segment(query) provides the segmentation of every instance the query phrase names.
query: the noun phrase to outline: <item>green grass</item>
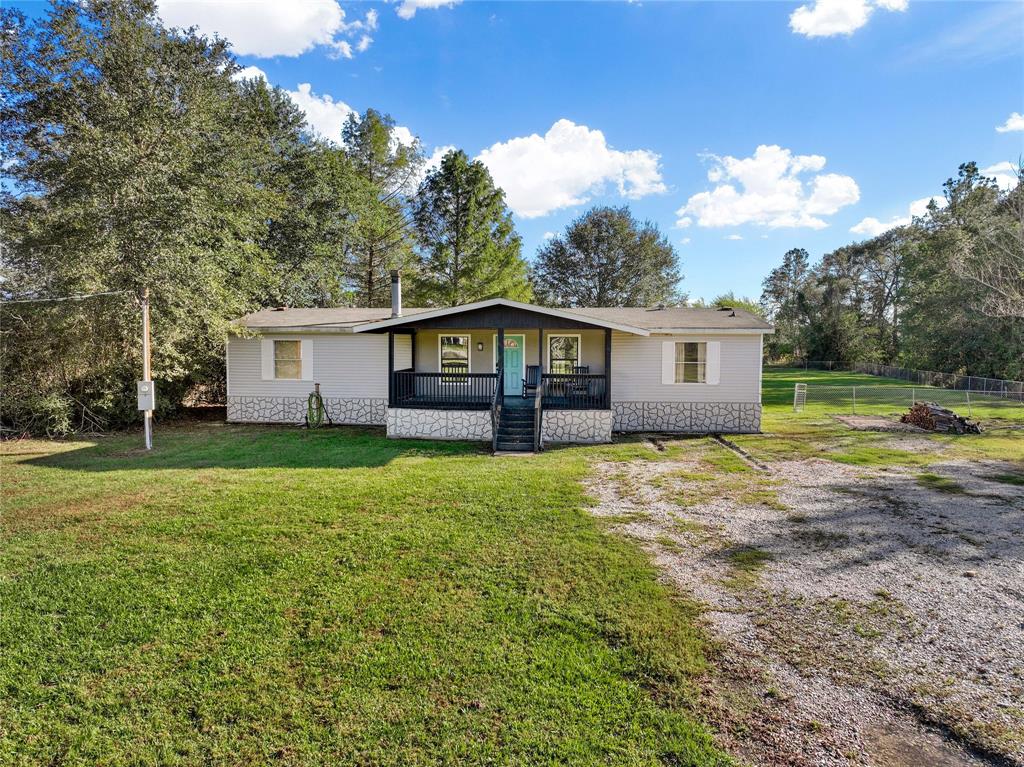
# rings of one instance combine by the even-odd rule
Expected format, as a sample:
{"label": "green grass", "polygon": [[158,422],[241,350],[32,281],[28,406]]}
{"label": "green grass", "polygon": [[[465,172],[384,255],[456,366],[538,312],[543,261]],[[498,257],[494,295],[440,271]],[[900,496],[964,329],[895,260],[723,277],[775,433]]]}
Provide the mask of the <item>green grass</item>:
{"label": "green grass", "polygon": [[964,494],[966,491],[963,486],[950,478],[932,473],[922,473],[917,476],[917,482],[923,487],[939,492],[947,494]]}
{"label": "green grass", "polygon": [[731,588],[738,589],[745,589],[753,587],[757,583],[760,573],[772,558],[771,553],[752,547],[743,547],[725,550],[724,555],[730,567],[730,575],[724,583]]}
{"label": "green grass", "polygon": [[1024,486],[1024,474],[1012,473],[1000,473],[989,476],[988,479],[998,482],[1018,486]]}
{"label": "green grass", "polygon": [[3,506],[0,534],[0,763],[17,765],[436,764],[727,764],[698,715],[706,649],[695,606],[658,581],[646,557],[634,544],[608,533],[588,513],[579,482],[592,455],[622,461],[642,449],[634,443],[552,452],[519,460],[496,460],[470,445],[386,440],[376,432],[204,425],[193,430],[160,428],[152,455],[139,451],[137,434],[75,443],[9,443],[2,446]]}
{"label": "green grass", "polygon": [[[1024,425],[1024,405],[1014,401],[974,394],[969,404],[965,393],[942,388],[923,386],[902,380],[841,371],[806,370],[791,368],[764,371],[762,383],[763,403],[767,409],[787,409],[792,412],[795,383],[808,383],[809,395],[804,414],[810,416],[848,415],[854,413],[868,415],[897,415],[908,411],[913,398],[919,401],[932,401],[955,410],[958,414],[993,425]],[[851,392],[830,392],[832,402],[814,397],[814,387],[832,387],[897,387],[907,390],[902,402],[893,401],[893,394],[867,388],[858,393],[855,408]]]}
{"label": "green grass", "polygon": [[[762,435],[732,435],[731,440],[762,461],[807,459],[819,457],[853,465],[869,467],[906,466],[916,467],[951,459],[1012,461],[1024,465],[1024,406],[1004,405],[993,407],[980,418],[987,430],[981,435],[911,434],[866,432],[854,431],[833,419],[838,408],[822,404],[809,406],[803,413],[794,413],[792,409],[793,386],[798,382],[822,385],[894,385],[910,387],[906,382],[854,373],[787,369],[764,371]],[[923,451],[919,449],[921,441],[931,442],[934,449]],[[914,449],[904,450],[898,446],[903,440]]]}

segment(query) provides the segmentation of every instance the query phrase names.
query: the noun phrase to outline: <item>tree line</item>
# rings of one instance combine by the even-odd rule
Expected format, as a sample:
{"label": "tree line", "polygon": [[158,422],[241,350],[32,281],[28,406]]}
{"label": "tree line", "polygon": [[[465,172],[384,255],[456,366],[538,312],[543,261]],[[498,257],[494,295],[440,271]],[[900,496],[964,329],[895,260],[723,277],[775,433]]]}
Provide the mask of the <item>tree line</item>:
{"label": "tree line", "polygon": [[933,200],[924,216],[865,241],[850,244],[826,254],[814,265],[805,249],[791,249],[764,281],[760,305],[777,330],[766,339],[766,357],[778,361],[808,360],[867,361],[913,368],[1017,380],[1024,379],[1024,188],[1020,171],[1015,187],[1001,190],[994,179],[985,177],[974,162],[961,164],[957,176],[944,182],[942,205]]}
{"label": "tree line", "polygon": [[544,245],[530,268],[510,211],[484,164],[455,149],[429,170],[419,141],[408,141],[390,116],[373,109],[348,117],[338,143],[316,135],[288,94],[259,78],[242,79],[228,41],[162,25],[153,0],[53,1],[46,16],[30,21],[16,9],[0,9],[0,146],[5,161],[0,166],[0,298],[6,300],[115,293],[82,301],[4,304],[0,319],[1,424],[5,430],[55,433],[125,426],[135,421],[134,387],[141,365],[138,295],[150,288],[153,321],[153,368],[162,412],[171,413],[195,385],[224,379],[224,342],[232,319],[263,306],[382,307],[390,303],[389,270],[405,271],[408,305],[444,306],[497,297],[564,305],[650,304],[679,300],[677,254],[652,223],[635,221],[626,208],[592,209]]}

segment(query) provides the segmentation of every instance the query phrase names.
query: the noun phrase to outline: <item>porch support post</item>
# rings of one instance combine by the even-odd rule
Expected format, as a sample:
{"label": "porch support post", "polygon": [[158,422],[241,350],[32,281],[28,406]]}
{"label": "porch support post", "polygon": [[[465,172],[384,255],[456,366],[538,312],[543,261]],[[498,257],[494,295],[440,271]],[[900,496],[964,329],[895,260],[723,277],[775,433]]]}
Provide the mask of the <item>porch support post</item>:
{"label": "porch support post", "polygon": [[417,332],[415,328],[410,331],[411,355],[411,366],[413,370],[416,370],[416,348]]}
{"label": "porch support post", "polygon": [[388,330],[388,371],[387,375],[388,381],[388,400],[389,406],[395,405],[394,396],[394,378],[393,374],[394,368],[394,331]]}
{"label": "porch support post", "polygon": [[543,328],[538,328],[538,365],[542,374],[543,374],[543,367],[544,351],[543,347],[544,343],[544,332]]}
{"label": "porch support post", "polygon": [[[503,379],[504,373],[504,327],[498,327],[497,334],[495,356],[495,367],[496,373],[499,379]],[[496,388],[502,381],[498,380],[496,384]]]}
{"label": "porch support post", "polygon": [[612,332],[611,328],[605,328],[605,400],[607,409],[611,407],[611,361],[612,339]]}

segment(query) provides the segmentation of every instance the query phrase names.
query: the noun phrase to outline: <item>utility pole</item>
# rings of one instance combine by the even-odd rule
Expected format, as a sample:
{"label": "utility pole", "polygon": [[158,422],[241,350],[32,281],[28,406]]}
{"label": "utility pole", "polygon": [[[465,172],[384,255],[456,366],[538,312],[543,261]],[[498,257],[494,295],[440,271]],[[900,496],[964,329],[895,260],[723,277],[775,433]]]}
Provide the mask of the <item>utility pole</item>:
{"label": "utility pole", "polygon": [[145,449],[152,450],[152,415],[155,402],[155,394],[151,374],[151,358],[149,303],[149,288],[145,286],[142,296],[142,330],[143,352],[143,380],[139,386],[139,406],[144,412]]}

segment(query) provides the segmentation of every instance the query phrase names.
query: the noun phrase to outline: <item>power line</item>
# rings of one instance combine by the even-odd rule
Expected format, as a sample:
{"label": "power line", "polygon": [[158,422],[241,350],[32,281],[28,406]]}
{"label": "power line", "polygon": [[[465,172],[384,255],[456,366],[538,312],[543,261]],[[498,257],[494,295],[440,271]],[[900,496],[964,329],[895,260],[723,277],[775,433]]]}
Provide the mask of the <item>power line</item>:
{"label": "power line", "polygon": [[20,299],[0,301],[0,305],[47,302],[77,301],[94,297],[134,293],[136,291],[126,290],[120,290],[118,291],[110,291],[61,297],[29,299]]}

